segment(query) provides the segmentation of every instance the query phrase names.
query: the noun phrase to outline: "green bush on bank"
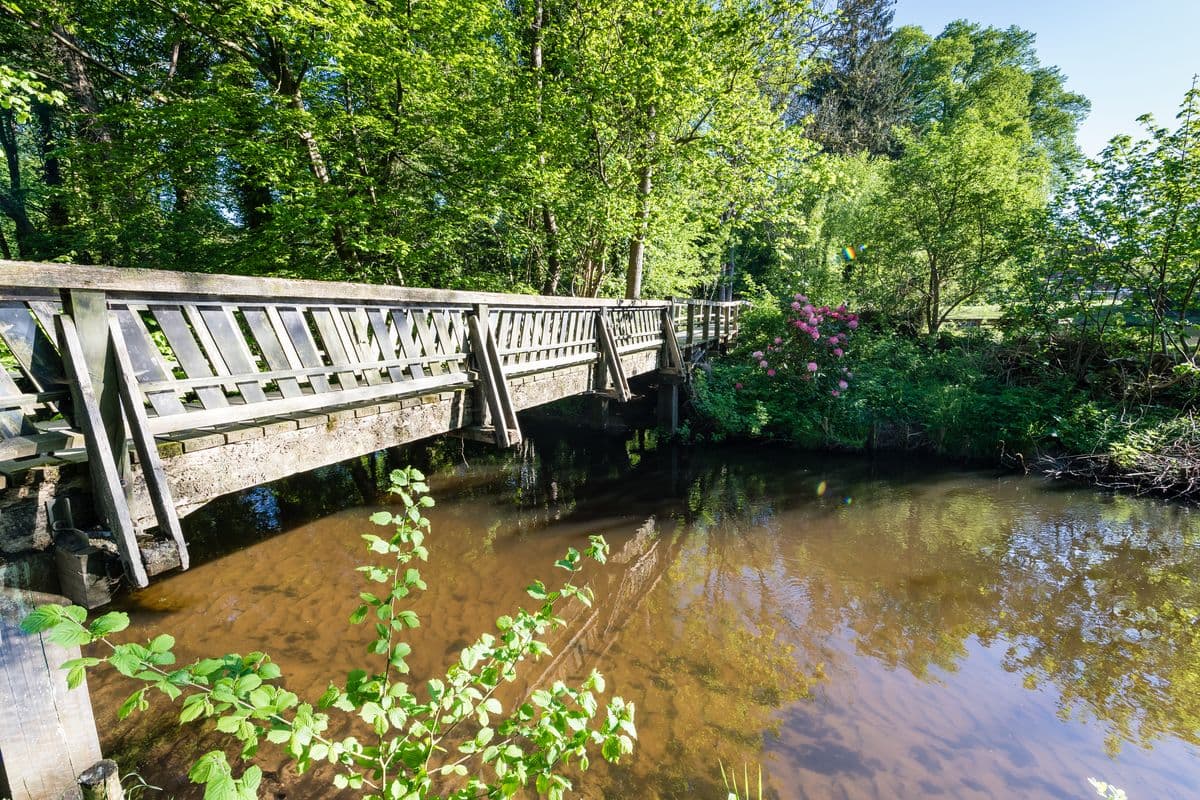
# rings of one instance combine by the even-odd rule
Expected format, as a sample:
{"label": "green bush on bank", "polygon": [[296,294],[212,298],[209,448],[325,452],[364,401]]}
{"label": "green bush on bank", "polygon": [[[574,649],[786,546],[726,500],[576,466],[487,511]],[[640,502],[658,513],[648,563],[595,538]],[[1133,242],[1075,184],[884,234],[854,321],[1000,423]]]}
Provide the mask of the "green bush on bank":
{"label": "green bush on bank", "polygon": [[748,356],[778,327],[781,316],[761,303],[748,313],[742,339],[734,351],[695,376],[691,397],[694,414],[686,434],[697,439],[769,439],[818,449],[871,450],[919,450],[953,458],[1031,462],[1039,456],[1102,455],[1112,467],[1129,468],[1144,454],[1196,433],[1192,417],[1177,407],[1149,404],[1130,406],[1085,387],[1049,361],[1037,361],[985,331],[944,332],[936,337],[908,336],[894,331],[860,330],[851,344],[846,359],[854,377],[850,389],[838,397],[810,394],[786,376],[768,380]]}

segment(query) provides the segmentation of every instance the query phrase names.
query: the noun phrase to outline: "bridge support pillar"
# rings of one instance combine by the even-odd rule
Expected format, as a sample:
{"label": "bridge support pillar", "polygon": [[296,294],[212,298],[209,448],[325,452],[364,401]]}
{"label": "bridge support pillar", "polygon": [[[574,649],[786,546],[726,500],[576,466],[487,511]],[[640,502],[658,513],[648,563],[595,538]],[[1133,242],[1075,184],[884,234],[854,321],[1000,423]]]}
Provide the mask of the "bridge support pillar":
{"label": "bridge support pillar", "polygon": [[602,395],[590,395],[587,400],[589,408],[588,419],[591,426],[599,430],[607,430],[610,423],[610,398]]}
{"label": "bridge support pillar", "polygon": [[673,434],[678,430],[679,414],[679,385],[676,381],[670,380],[668,376],[664,376],[658,388],[657,407],[657,419],[659,427]]}

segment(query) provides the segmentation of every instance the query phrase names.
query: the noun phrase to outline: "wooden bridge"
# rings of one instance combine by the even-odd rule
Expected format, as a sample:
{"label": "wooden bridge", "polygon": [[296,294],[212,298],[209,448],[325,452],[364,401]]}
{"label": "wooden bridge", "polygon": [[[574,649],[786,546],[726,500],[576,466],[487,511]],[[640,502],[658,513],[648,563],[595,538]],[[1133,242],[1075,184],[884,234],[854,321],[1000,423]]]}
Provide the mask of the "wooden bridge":
{"label": "wooden bridge", "polygon": [[[81,465],[97,517],[112,532],[127,577],[138,587],[163,568],[188,567],[188,553],[178,519],[221,495],[370,452],[448,432],[511,446],[522,439],[516,411],[574,395],[629,400],[629,377],[655,371],[662,373],[670,413],[688,363],[706,349],[725,344],[737,331],[740,304],[702,301],[634,301],[475,293],[369,285],[0,261],[0,337],[9,363],[0,372],[0,472],[6,484],[0,522],[23,525],[44,539],[71,521],[46,517],[51,492],[33,489],[32,473]],[[156,527],[169,557],[145,533]]]}

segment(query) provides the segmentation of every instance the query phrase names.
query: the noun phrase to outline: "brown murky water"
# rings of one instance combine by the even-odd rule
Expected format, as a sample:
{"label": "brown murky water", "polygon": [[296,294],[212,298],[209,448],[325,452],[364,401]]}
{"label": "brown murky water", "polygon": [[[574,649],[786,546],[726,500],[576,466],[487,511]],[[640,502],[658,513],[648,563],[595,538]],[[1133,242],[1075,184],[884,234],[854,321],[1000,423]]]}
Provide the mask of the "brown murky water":
{"label": "brown murky water", "polygon": [[[1177,506],[1054,487],[1037,480],[890,461],[836,459],[774,448],[678,450],[573,436],[571,444],[541,435],[508,461],[442,469],[436,476],[428,592],[415,605],[423,620],[411,659],[416,676],[433,676],[496,617],[525,601],[522,589],[534,577],[553,578],[552,561],[591,532],[608,537],[615,563],[594,578],[599,612],[574,617],[571,642],[558,641],[559,660],[535,671],[562,678],[600,668],[612,690],[637,703],[640,747],[618,767],[596,766],[577,782],[590,798],[724,798],[718,765],[762,765],[769,798],[1050,798],[1095,796],[1086,778],[1098,776],[1125,788],[1131,799],[1200,797],[1200,514]],[[334,470],[316,479],[243,495],[191,523],[205,560],[189,572],[161,581],[127,601],[138,637],[171,631],[183,657],[266,649],[282,664],[289,687],[314,700],[329,680],[362,663],[364,632],[344,624],[356,601],[368,506],[341,510],[302,524],[291,521],[356,491],[346,472]],[[194,756],[220,741],[191,729],[179,736],[163,706],[120,724],[110,714],[130,687],[121,678],[97,674],[90,682],[107,749],[139,760],[143,776],[176,797],[199,796],[180,777]],[[267,744],[261,758],[273,797],[332,797],[320,773],[296,778]]]}

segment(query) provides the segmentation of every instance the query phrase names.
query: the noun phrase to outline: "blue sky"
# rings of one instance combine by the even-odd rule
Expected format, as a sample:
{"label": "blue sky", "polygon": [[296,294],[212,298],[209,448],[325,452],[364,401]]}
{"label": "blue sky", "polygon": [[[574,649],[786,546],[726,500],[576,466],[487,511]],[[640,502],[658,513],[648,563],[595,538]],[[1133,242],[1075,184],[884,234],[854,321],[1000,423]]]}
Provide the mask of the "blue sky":
{"label": "blue sky", "polygon": [[1058,65],[1068,79],[1067,87],[1090,98],[1093,112],[1080,129],[1079,140],[1084,152],[1095,155],[1113,134],[1138,132],[1137,116],[1150,112],[1162,123],[1172,122],[1194,74],[1200,72],[1200,0],[1006,0],[998,3],[975,0],[897,0],[895,25],[919,25],[935,35],[954,19],[964,18],[996,27],[1018,26],[1037,34],[1037,50],[1043,63]]}

